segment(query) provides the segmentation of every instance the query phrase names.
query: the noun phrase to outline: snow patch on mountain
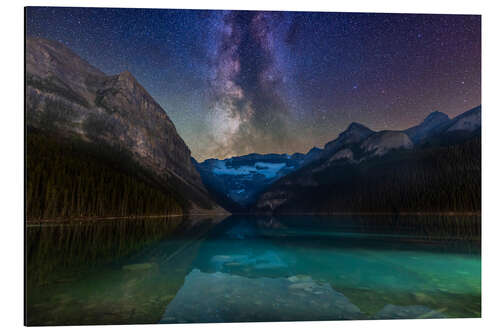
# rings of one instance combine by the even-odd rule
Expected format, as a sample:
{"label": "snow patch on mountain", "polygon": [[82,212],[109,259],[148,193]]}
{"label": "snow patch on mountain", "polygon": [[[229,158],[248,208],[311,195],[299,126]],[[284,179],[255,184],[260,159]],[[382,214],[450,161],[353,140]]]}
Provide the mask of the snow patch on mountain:
{"label": "snow patch on mountain", "polygon": [[278,172],[286,166],[286,163],[257,162],[252,165],[245,165],[234,168],[227,166],[225,161],[217,161],[212,171],[214,173],[218,175],[227,175],[240,176],[256,174],[260,174],[264,176],[268,179],[275,178],[278,174]]}

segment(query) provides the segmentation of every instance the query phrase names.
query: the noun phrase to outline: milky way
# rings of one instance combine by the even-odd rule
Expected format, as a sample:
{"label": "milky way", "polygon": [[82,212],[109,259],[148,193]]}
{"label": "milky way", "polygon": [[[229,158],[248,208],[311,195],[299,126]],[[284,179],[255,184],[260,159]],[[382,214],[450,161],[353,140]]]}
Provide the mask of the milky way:
{"label": "milky way", "polygon": [[229,12],[224,15],[220,38],[215,58],[215,76],[211,82],[212,96],[212,102],[208,110],[210,135],[215,143],[213,150],[213,156],[230,156],[238,154],[246,154],[258,151],[282,151],[294,143],[296,138],[289,131],[290,114],[284,98],[281,94],[283,87],[283,78],[276,58],[273,33],[273,19],[276,14],[272,13],[238,12]]}
{"label": "milky way", "polygon": [[375,130],[407,128],[418,123],[435,109],[454,116],[481,104],[481,17],[472,15],[429,15],[234,11],[67,8],[45,8],[27,9],[27,35],[44,37],[62,42],[92,64],[110,75],[129,70],[163,107],[198,160],[214,157],[220,158],[251,153],[283,153],[306,152],[314,146],[321,146],[333,139],[353,121],[362,123]]}

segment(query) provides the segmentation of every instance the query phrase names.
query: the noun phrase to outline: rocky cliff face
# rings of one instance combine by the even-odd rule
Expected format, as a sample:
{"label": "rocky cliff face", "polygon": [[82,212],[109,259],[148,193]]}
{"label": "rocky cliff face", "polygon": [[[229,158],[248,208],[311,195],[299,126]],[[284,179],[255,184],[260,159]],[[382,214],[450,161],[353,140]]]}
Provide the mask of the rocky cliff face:
{"label": "rocky cliff face", "polygon": [[66,138],[76,137],[91,143],[107,145],[121,151],[129,152],[136,162],[162,179],[175,182],[179,186],[184,187],[179,192],[190,191],[193,208],[205,208],[216,207],[211,201],[191,158],[190,150],[178,134],[174,125],[165,112],[128,71],[110,77],[89,64],[63,45],[59,43],[39,38],[28,38],[26,42],[26,117],[28,126],[60,135]]}
{"label": "rocky cliff face", "polygon": [[366,152],[375,155],[383,155],[392,150],[397,149],[409,149],[413,148],[412,142],[408,136],[404,132],[398,131],[382,131],[374,134],[370,136],[361,144],[361,148]]}
{"label": "rocky cliff face", "polygon": [[345,131],[339,134],[338,138],[334,140],[327,143],[324,148],[326,154],[333,153],[343,146],[350,144],[357,143],[363,140],[373,134],[374,132],[365,126],[355,122],[351,123]]}

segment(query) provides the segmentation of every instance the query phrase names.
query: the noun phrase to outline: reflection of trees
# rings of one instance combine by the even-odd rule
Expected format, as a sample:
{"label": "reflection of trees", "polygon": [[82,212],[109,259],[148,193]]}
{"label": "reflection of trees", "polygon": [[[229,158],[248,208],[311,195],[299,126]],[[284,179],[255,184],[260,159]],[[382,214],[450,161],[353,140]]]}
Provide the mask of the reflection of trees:
{"label": "reflection of trees", "polygon": [[26,240],[27,248],[27,313],[28,323],[32,325],[49,324],[93,324],[156,323],[160,318],[166,306],[182,285],[206,233],[213,225],[214,220],[208,219],[193,222],[177,218],[156,219],[103,221],[73,225],[41,226],[28,227]]}

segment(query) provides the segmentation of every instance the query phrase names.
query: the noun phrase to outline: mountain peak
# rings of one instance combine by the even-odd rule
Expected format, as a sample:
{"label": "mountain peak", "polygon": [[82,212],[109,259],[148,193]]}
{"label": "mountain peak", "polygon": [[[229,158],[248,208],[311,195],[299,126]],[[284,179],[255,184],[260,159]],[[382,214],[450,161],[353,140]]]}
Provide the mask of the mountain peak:
{"label": "mountain peak", "polygon": [[339,134],[338,138],[334,140],[327,143],[324,148],[327,151],[335,151],[343,146],[343,145],[348,144],[359,142],[374,133],[371,129],[361,124],[356,122],[352,122],[347,128],[346,130]]}
{"label": "mountain peak", "polygon": [[131,72],[128,70],[126,70],[124,71],[119,74],[120,77],[128,79],[135,79]]}
{"label": "mountain peak", "polygon": [[118,76],[117,76],[119,81],[125,82],[131,85],[135,85],[139,83],[138,82],[131,72],[127,70],[124,71],[118,74]]}
{"label": "mountain peak", "polygon": [[363,129],[367,129],[367,127],[357,122],[353,122],[348,126],[347,130]]}
{"label": "mountain peak", "polygon": [[441,128],[450,122],[448,115],[439,111],[433,111],[419,124],[410,128],[404,131],[410,138],[413,143],[418,143],[437,132]]}
{"label": "mountain peak", "polygon": [[344,136],[355,134],[359,134],[362,136],[368,135],[372,133],[373,133],[373,131],[367,127],[361,124],[356,122],[352,122],[347,128],[346,130],[339,135],[339,137]]}
{"label": "mountain peak", "polygon": [[320,152],[323,150],[315,146],[309,150],[307,154],[309,155],[310,154]]}
{"label": "mountain peak", "polygon": [[449,120],[449,116],[444,113],[436,110],[436,111],[431,112],[424,120],[423,122],[426,123],[433,121],[439,120],[440,121],[445,120]]}

